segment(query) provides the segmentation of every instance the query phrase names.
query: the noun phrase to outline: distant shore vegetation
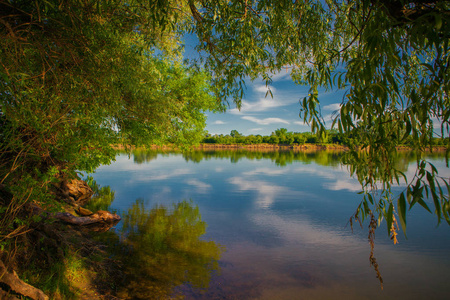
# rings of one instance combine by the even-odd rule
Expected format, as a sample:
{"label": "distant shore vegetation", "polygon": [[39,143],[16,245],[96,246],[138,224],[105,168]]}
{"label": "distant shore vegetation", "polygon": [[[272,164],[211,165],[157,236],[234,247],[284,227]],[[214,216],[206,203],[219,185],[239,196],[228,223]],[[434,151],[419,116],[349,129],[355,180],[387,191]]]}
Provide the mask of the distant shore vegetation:
{"label": "distant shore vegetation", "polygon": [[[233,145],[237,144],[244,145],[257,145],[261,144],[293,146],[310,144],[315,145],[330,145],[351,146],[355,144],[351,136],[347,136],[340,134],[338,130],[326,130],[325,134],[321,135],[314,134],[310,132],[293,132],[289,131],[285,128],[281,128],[276,130],[269,135],[243,135],[237,130],[233,130],[228,134],[207,134],[200,143],[204,144]],[[449,142],[449,138],[442,138],[436,137],[432,139],[432,146],[446,146]],[[412,146],[413,142],[412,138],[404,140],[402,146]]]}

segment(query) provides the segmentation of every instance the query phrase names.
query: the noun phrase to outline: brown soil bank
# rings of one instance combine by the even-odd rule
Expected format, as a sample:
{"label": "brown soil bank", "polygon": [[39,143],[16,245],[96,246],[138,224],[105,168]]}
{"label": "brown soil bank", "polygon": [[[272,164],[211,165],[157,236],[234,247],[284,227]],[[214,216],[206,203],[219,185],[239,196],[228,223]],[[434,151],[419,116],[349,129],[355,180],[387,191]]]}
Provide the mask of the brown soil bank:
{"label": "brown soil bank", "polygon": [[349,148],[341,145],[330,144],[324,145],[314,144],[292,145],[285,145],[263,144],[232,144],[228,145],[222,144],[201,144],[198,146],[192,147],[197,150],[204,149],[204,150],[219,149],[239,149],[263,151],[270,150],[268,151],[291,150],[297,151],[310,150],[325,150],[330,149],[334,150],[339,149],[345,150]]}

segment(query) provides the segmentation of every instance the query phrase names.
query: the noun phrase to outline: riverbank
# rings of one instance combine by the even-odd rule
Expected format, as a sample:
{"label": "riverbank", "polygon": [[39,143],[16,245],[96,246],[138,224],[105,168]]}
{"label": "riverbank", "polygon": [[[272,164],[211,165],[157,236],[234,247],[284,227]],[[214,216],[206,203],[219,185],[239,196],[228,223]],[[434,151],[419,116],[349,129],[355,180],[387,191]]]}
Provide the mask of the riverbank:
{"label": "riverbank", "polygon": [[[317,150],[341,150],[343,151],[348,150],[348,147],[342,145],[336,144],[314,144],[292,145],[258,144],[215,144],[201,143],[203,144],[196,145],[189,147],[189,149],[196,150],[238,150],[261,151],[294,151]],[[137,148],[132,146],[116,145],[115,144],[114,149],[121,151],[133,150],[138,149],[161,150],[180,150],[180,148],[176,146],[172,145],[151,145]]]}
{"label": "riverbank", "polygon": [[[203,151],[241,150],[267,152],[276,151],[292,151],[296,152],[303,151],[318,151],[323,150],[346,151],[350,150],[347,146],[338,144],[296,144],[292,145],[272,144],[222,144],[203,143],[189,147],[189,149],[198,151],[205,150]],[[165,151],[177,151],[181,149],[173,145],[151,145],[142,147],[138,147],[119,145],[115,145],[114,149],[121,151],[130,151],[138,149],[158,150]],[[428,152],[447,152],[447,146],[435,146],[434,147],[425,149]],[[396,147],[397,151],[412,151],[413,149],[408,146],[401,145]]]}
{"label": "riverbank", "polygon": [[262,151],[293,151],[316,150],[348,150],[348,147],[336,144],[320,144],[286,145],[264,144],[231,144],[227,145],[223,144],[199,144],[201,145],[192,147],[193,149],[198,150],[212,150],[219,149],[217,150],[228,149],[240,149]]}
{"label": "riverbank", "polygon": [[[22,210],[16,213],[16,219],[12,225],[16,228],[10,238],[14,242],[8,243],[2,242],[0,252],[0,299],[31,299],[36,300],[57,299],[118,299],[115,295],[115,288],[121,281],[121,263],[113,259],[109,250],[111,246],[106,237],[115,237],[115,232],[107,231],[121,219],[118,215],[105,211],[98,203],[103,203],[107,200],[112,201],[111,192],[107,193],[110,189],[97,189],[93,191],[84,180],[65,181],[60,185],[54,185],[52,194],[54,198],[53,206],[43,206],[34,200],[24,204]],[[13,195],[8,191],[4,185],[0,185],[0,199],[2,203],[14,201]],[[17,223],[18,219],[24,220],[22,224]]]}

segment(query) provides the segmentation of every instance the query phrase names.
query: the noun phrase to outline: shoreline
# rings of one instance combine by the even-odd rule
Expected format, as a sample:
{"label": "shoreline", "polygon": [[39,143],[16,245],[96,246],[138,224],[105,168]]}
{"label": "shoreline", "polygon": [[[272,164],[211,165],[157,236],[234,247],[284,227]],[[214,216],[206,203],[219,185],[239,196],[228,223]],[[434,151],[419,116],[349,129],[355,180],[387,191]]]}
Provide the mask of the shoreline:
{"label": "shoreline", "polygon": [[[211,144],[204,143],[187,147],[193,150],[242,150],[265,151],[288,151],[295,150],[293,151],[314,150],[340,150],[344,151],[348,150],[348,147],[340,145],[335,145],[331,144],[327,145],[310,144],[296,145],[285,145],[263,144]],[[172,145],[154,145],[135,147],[136,146],[113,145],[114,150],[138,150],[142,149],[153,150],[180,150],[180,147]]]}
{"label": "shoreline", "polygon": [[258,150],[272,150],[276,151],[281,150],[292,150],[296,151],[307,150],[348,150],[348,147],[340,145],[329,144],[329,145],[308,144],[296,145],[269,144],[208,144],[200,144],[200,145],[192,147],[197,150],[224,149],[233,149]]}
{"label": "shoreline", "polygon": [[[341,151],[345,152],[349,150],[348,146],[336,144],[303,144],[301,145],[297,144],[293,145],[273,144],[214,144],[202,143],[198,145],[189,146],[188,148],[192,150],[214,151],[229,150],[236,150],[259,151],[263,152],[280,151],[292,151],[296,152],[305,151],[320,151],[324,150]],[[145,150],[159,150],[176,151],[181,149],[174,145],[154,145],[135,147],[136,146],[113,145],[112,147],[116,150],[122,151]],[[447,152],[447,146],[434,146],[431,148],[426,148],[424,152]],[[405,152],[410,151],[415,151],[412,147],[401,145],[396,147],[397,151]]]}

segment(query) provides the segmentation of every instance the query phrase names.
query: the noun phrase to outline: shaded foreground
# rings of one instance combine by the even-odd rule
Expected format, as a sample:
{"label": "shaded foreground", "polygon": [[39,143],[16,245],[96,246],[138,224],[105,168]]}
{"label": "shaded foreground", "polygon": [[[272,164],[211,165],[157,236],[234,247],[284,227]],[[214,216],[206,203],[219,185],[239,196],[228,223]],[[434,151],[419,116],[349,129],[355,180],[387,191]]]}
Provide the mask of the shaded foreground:
{"label": "shaded foreground", "polygon": [[[200,240],[206,229],[206,223],[202,221],[198,208],[188,201],[184,201],[170,207],[159,206],[152,209],[145,209],[142,201],[138,199],[127,211],[122,213],[123,221],[119,230],[111,229],[116,222],[103,221],[94,223],[75,223],[72,219],[87,220],[100,213],[77,217],[67,212],[55,214],[44,212],[49,216],[46,221],[39,220],[32,224],[29,231],[18,238],[21,243],[15,255],[9,262],[14,262],[22,280],[1,264],[0,269],[3,273],[2,282],[1,299],[18,299],[23,295],[37,300],[54,299],[159,299],[171,296],[177,297],[173,288],[186,282],[196,289],[207,288],[212,273],[218,270],[217,262],[223,250],[220,246],[211,241]],[[90,210],[98,210],[103,217],[114,198],[114,193],[107,187],[100,188],[91,180],[96,192],[93,198],[82,207],[77,207],[78,213],[89,214]],[[36,207],[34,213],[44,214],[43,210]],[[29,282],[41,289],[34,288],[24,282]],[[75,212],[69,207],[65,207],[69,211]],[[64,218],[55,218],[62,214]],[[14,274],[14,283],[10,281]]]}
{"label": "shaded foreground", "polygon": [[[69,182],[63,182],[58,186],[54,185],[55,206],[42,208],[31,202],[23,204],[23,208],[16,213],[16,220],[10,225],[13,230],[9,238],[15,242],[3,243],[0,251],[2,272],[0,289],[5,299],[15,299],[22,296],[26,296],[32,299],[73,299],[79,295],[84,299],[87,292],[94,289],[89,287],[94,285],[96,274],[108,274],[111,264],[101,245],[92,240],[92,233],[107,231],[120,220],[119,216],[97,208],[94,214],[90,209],[84,208],[94,192],[87,184],[79,180],[73,180]],[[4,187],[0,187],[0,200],[5,207],[14,198]],[[99,283],[99,289],[104,290],[107,285]],[[21,224],[18,222],[19,218],[29,222]],[[97,190],[94,199],[101,197]],[[40,287],[38,289],[28,284]],[[86,286],[90,288],[81,288]]]}

